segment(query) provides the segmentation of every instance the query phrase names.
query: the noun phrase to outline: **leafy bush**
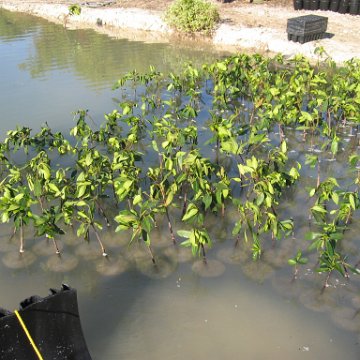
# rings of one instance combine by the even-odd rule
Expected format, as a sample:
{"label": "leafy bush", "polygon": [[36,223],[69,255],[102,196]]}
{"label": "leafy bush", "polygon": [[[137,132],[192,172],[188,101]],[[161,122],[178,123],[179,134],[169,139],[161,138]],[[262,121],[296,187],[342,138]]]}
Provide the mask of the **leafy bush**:
{"label": "leafy bush", "polygon": [[209,34],[220,20],[219,14],[215,5],[203,0],[176,0],[168,9],[165,15],[165,19],[168,24],[180,31],[188,33],[202,32]]}
{"label": "leafy bush", "polygon": [[81,7],[77,4],[72,4],[74,5],[70,5],[68,9],[69,11],[69,15],[80,15],[81,13]]}

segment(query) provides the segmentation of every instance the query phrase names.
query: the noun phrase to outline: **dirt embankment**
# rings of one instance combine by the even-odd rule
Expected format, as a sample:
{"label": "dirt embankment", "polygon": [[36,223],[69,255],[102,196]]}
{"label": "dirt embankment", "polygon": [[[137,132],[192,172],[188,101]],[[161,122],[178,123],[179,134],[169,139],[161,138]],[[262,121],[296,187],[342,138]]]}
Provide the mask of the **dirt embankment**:
{"label": "dirt embankment", "polygon": [[[256,51],[262,53],[281,53],[287,56],[301,54],[316,60],[315,49],[320,46],[336,61],[340,63],[353,57],[360,58],[359,34],[360,30],[360,16],[336,13],[329,11],[295,11],[292,7],[292,1],[276,0],[265,1],[261,4],[256,4],[243,0],[236,0],[230,3],[222,3],[212,0],[219,7],[221,22],[219,26],[208,43],[214,46],[234,51]],[[113,1],[109,0],[85,1],[51,0],[0,0],[0,7],[14,11],[25,12],[46,18],[52,21],[59,22],[71,27],[91,27],[114,36],[142,39],[146,41],[171,41],[172,31],[163,20],[164,10],[171,4],[172,0],[121,0]],[[302,44],[288,41],[286,30],[287,19],[309,13],[328,17],[327,33],[323,39]],[[78,2],[82,8],[81,16],[68,16],[68,5]]]}

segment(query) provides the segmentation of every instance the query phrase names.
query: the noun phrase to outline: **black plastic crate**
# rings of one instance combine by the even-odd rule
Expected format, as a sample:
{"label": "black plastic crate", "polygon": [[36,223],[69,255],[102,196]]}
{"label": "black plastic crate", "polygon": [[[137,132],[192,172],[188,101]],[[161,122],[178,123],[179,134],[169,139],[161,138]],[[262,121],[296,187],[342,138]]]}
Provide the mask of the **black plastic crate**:
{"label": "black plastic crate", "polygon": [[323,33],[319,34],[309,35],[300,35],[288,34],[288,40],[296,42],[300,42],[302,44],[306,42],[317,40],[322,38],[323,37]]}
{"label": "black plastic crate", "polygon": [[327,29],[328,18],[326,17],[315,15],[307,15],[289,19],[288,19],[287,23],[287,27],[288,39],[292,41],[303,43],[310,41],[316,40],[322,38]]}

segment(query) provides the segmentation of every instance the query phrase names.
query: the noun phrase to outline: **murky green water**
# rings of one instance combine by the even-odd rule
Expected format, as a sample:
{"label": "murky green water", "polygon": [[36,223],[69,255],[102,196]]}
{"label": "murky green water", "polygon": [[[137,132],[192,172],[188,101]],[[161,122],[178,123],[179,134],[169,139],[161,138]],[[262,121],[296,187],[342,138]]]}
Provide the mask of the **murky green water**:
{"label": "murky green water", "polygon": [[[85,244],[70,234],[61,245],[63,254],[61,261],[53,252],[52,244],[44,240],[34,239],[30,232],[25,234],[27,251],[20,262],[16,239],[9,242],[11,227],[2,226],[0,241],[0,306],[11,309],[15,308],[20,300],[32,294],[46,295],[48,287],[59,287],[63,281],[78,289],[80,309],[85,336],[94,360],[137,359],[277,359],[332,359],[357,360],[360,355],[360,299],[359,294],[360,280],[353,275],[349,281],[333,276],[330,288],[321,293],[324,276],[314,274],[312,267],[302,269],[298,281],[292,282],[292,270],[287,265],[287,259],[293,256],[294,248],[306,246],[302,240],[307,229],[307,220],[298,210],[303,206],[306,177],[304,183],[289,194],[282,210],[290,213],[299,225],[293,239],[288,239],[266,249],[262,261],[254,262],[246,258],[247,249],[233,249],[230,231],[232,218],[208,220],[215,243],[209,254],[209,268],[204,270],[187,250],[174,250],[162,225],[154,237],[154,245],[158,260],[158,269],[153,267],[145,249],[137,246],[127,248],[128,234],[112,235],[104,233],[104,241],[110,253],[109,261],[102,258],[96,243]],[[73,125],[71,112],[80,108],[86,108],[95,122],[100,123],[104,114],[116,107],[116,93],[111,91],[111,86],[120,75],[135,68],[142,73],[152,64],[164,72],[178,68],[179,64],[187,60],[207,62],[221,55],[160,44],[147,44],[111,39],[90,31],[68,31],[58,26],[31,17],[0,11],[0,50],[1,62],[0,79],[1,137],[17,124],[26,125],[36,129],[46,122],[55,130],[66,130]],[[354,225],[342,244],[354,258],[359,256],[358,240],[359,225]],[[341,172],[341,164],[331,162],[322,166],[328,174]],[[297,152],[292,155],[303,157],[308,144],[299,143]],[[353,145],[349,136],[349,147]]]}
{"label": "murky green water", "polygon": [[221,55],[194,49],[181,48],[166,44],[146,44],[139,42],[132,42],[125,39],[118,40],[87,30],[67,30],[60,26],[35,18],[0,10],[0,45],[1,63],[0,86],[2,116],[0,122],[1,133],[18,124],[39,128],[45,121],[54,129],[67,129],[73,125],[71,113],[78,109],[89,109],[92,117],[100,122],[104,119],[102,115],[116,107],[116,94],[111,89],[116,80],[125,73],[135,69],[139,72],[146,72],[151,64],[163,72],[173,71],[187,61],[198,62],[209,61]]}

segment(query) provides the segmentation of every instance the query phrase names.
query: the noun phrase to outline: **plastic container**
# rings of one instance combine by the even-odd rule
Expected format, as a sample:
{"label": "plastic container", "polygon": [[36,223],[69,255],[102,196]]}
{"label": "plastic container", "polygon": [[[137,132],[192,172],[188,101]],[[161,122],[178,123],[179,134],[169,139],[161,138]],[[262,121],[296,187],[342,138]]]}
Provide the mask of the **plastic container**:
{"label": "plastic container", "polygon": [[360,8],[360,0],[350,0],[349,13],[353,15],[355,15],[359,14]]}
{"label": "plastic container", "polygon": [[294,4],[294,8],[295,10],[299,10],[303,9],[303,0],[294,0],[293,3]]}
{"label": "plastic container", "polygon": [[303,0],[303,9],[308,10],[310,10],[311,4],[311,0]]}
{"label": "plastic container", "polygon": [[340,0],[338,12],[344,14],[348,12],[349,10],[350,0]]}
{"label": "plastic container", "polygon": [[324,11],[329,10],[330,2],[330,0],[320,0],[320,2],[319,9]]}
{"label": "plastic container", "polygon": [[338,11],[339,7],[340,0],[331,0],[330,3],[330,10],[336,12]]}
{"label": "plastic container", "polygon": [[310,41],[316,40],[322,38],[327,28],[328,18],[326,17],[315,15],[306,15],[298,17],[289,19],[288,18],[287,25],[288,40],[303,43]]}
{"label": "plastic container", "polygon": [[302,44],[306,43],[307,42],[318,40],[322,38],[323,36],[323,34],[305,35],[298,35],[288,34],[288,40],[291,41],[298,42]]}
{"label": "plastic container", "polygon": [[318,10],[319,8],[319,0],[311,0],[310,6],[310,10]]}

